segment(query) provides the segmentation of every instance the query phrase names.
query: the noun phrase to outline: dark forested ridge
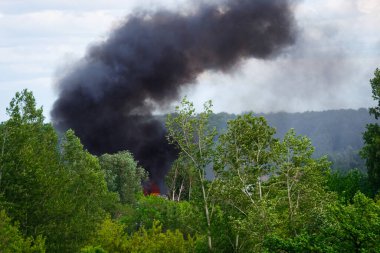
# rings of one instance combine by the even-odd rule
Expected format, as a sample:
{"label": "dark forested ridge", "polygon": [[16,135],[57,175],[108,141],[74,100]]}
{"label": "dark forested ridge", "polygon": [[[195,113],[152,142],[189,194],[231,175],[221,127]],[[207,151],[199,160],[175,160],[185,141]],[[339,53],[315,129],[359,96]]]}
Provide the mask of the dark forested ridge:
{"label": "dark forested ridge", "polygon": [[[312,143],[315,148],[315,157],[327,155],[333,163],[332,167],[341,170],[346,170],[352,168],[357,168],[363,171],[365,170],[365,166],[364,162],[360,157],[358,153],[363,146],[363,134],[366,124],[377,122],[374,118],[369,115],[368,110],[363,108],[358,110],[350,109],[330,110],[318,112],[289,113],[285,112],[269,113],[266,114],[262,113],[256,114],[256,116],[264,116],[270,125],[276,129],[276,136],[282,138],[289,129],[294,128],[297,133],[306,136],[311,139]],[[237,115],[224,113],[213,114],[210,118],[210,124],[216,127],[219,132],[223,132],[227,127],[227,121],[235,119]]]}

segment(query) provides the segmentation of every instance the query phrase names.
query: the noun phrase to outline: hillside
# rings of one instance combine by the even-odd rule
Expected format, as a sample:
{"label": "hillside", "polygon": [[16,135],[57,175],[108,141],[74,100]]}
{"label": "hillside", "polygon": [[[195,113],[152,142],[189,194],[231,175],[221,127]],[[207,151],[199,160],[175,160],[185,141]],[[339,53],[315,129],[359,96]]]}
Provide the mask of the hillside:
{"label": "hillside", "polygon": [[[333,168],[345,171],[351,168],[358,168],[365,171],[364,162],[359,156],[358,152],[363,146],[362,134],[365,130],[366,124],[376,122],[368,113],[368,109],[360,109],[356,110],[348,109],[332,110],[317,112],[289,113],[284,112],[264,114],[256,114],[259,116],[264,116],[272,127],[275,127],[277,131],[277,137],[281,138],[290,128],[294,128],[297,134],[308,136],[312,141],[313,146],[315,146],[315,156],[328,155],[329,159],[333,162]],[[236,117],[234,114],[222,113],[217,113],[211,119],[211,125],[216,127],[219,131],[223,132],[227,126],[227,121]]]}

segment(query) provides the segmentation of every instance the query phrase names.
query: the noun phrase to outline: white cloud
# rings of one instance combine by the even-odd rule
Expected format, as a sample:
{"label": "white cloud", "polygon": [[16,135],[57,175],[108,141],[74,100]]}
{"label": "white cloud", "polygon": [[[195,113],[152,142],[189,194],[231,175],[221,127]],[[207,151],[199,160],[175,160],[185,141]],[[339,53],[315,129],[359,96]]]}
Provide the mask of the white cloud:
{"label": "white cloud", "polygon": [[358,8],[361,12],[366,13],[379,13],[380,11],[380,1],[378,0],[358,0],[357,3]]}

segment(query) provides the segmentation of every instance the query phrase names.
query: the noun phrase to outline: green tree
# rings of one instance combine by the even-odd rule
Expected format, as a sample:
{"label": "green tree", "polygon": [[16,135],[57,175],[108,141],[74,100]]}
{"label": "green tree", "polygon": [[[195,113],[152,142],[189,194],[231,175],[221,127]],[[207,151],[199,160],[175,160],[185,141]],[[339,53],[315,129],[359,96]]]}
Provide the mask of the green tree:
{"label": "green tree", "polygon": [[[148,229],[142,227],[133,234],[129,235],[124,232],[125,228],[123,225],[108,218],[104,220],[104,221],[90,242],[94,245],[98,245],[99,252],[103,249],[109,252],[117,253],[128,252],[134,252],[138,253],[149,252],[179,252],[194,252],[194,240],[190,235],[185,239],[184,235],[178,230],[173,231],[169,230],[163,231],[162,225],[157,221],[153,221],[152,226]],[[87,247],[81,250],[83,252],[96,252],[94,247]]]}
{"label": "green tree", "polygon": [[243,209],[239,208],[239,204],[247,206],[250,203],[254,203],[256,199],[263,199],[263,194],[262,183],[263,179],[269,175],[271,167],[270,164],[272,154],[270,149],[277,141],[273,136],[275,133],[275,129],[269,126],[263,117],[253,117],[252,114],[246,114],[228,122],[228,127],[226,132],[219,137],[219,144],[217,149],[218,153],[215,157],[215,169],[225,187],[236,190],[242,197],[235,199],[236,204],[230,203],[238,210],[244,213]]}
{"label": "green tree", "polygon": [[126,203],[133,204],[136,200],[136,196],[142,194],[142,182],[146,180],[148,175],[146,171],[142,168],[137,166],[137,163],[134,159],[131,153],[127,151],[122,151],[115,154],[105,154],[99,157],[101,169],[105,172],[108,189],[113,192],[117,192],[119,195],[121,203],[126,204]]}
{"label": "green tree", "polygon": [[96,229],[98,225],[103,221],[106,215],[106,211],[113,206],[117,199],[116,194],[108,191],[103,171],[101,170],[99,162],[97,158],[86,151],[81,143],[72,130],[68,130],[63,138],[61,142],[61,163],[64,169],[65,173],[61,179],[63,183],[61,197],[57,203],[61,210],[55,211],[55,215],[59,217],[55,224],[54,230],[57,232],[49,237],[52,242],[53,250],[57,252],[74,252],[79,250]]}
{"label": "green tree", "polygon": [[59,146],[58,137],[51,124],[45,124],[41,108],[37,108],[32,92],[25,90],[17,93],[6,110],[10,118],[0,126],[1,151],[0,156],[0,204],[13,220],[18,222],[21,232],[26,236],[36,238],[41,235],[46,238],[46,249],[50,252],[69,252],[78,251],[94,230],[98,222],[103,221],[105,210],[111,207],[116,199],[115,195],[108,192],[104,178],[97,159],[84,150],[79,140],[72,131],[68,131]]}
{"label": "green tree", "polygon": [[[312,157],[314,150],[309,139],[305,137],[296,135],[292,128],[285,136],[283,140],[277,143],[273,148],[273,162],[274,169],[266,185],[268,188],[268,195],[266,205],[269,221],[267,230],[261,230],[265,235],[262,241],[257,243],[263,246],[260,250],[268,250],[268,252],[329,252],[327,248],[318,243],[319,237],[327,210],[330,203],[335,203],[335,196],[325,190],[328,172],[329,172],[329,163],[325,157],[318,159]],[[249,229],[259,228],[263,226],[263,222],[258,221],[251,213],[248,217],[248,222],[243,224]]]}
{"label": "green tree", "polygon": [[58,139],[54,130],[50,124],[43,124],[42,108],[37,109],[35,99],[30,91],[25,90],[21,92],[17,92],[7,109],[7,114],[11,117],[0,126],[0,137],[2,141],[0,160],[0,185],[1,203],[11,217],[19,222],[21,231],[26,235],[31,236],[36,236],[44,232],[43,227],[47,225],[53,219],[47,213],[47,206],[52,206],[55,200],[60,199],[57,195],[57,190],[59,187],[60,175],[59,156],[57,148]]}
{"label": "green tree", "polygon": [[218,176],[215,182],[215,189],[217,202],[228,216],[230,225],[232,227],[234,239],[230,238],[235,252],[259,252],[263,250],[264,243],[269,236],[276,236],[280,238],[293,237],[306,231],[306,235],[312,235],[318,231],[318,222],[328,203],[328,198],[335,199],[324,190],[329,169],[329,164],[325,158],[319,159],[311,158],[314,150],[309,139],[296,135],[294,131],[290,130],[281,141],[274,137],[275,130],[267,124],[265,119],[261,117],[255,117],[251,114],[247,114],[229,122],[227,131],[220,136],[215,163]]}
{"label": "green tree", "polygon": [[357,169],[353,169],[348,171],[347,173],[343,173],[338,171],[330,173],[328,176],[328,183],[327,181],[328,189],[338,193],[338,196],[345,202],[351,202],[356,193],[359,191],[369,197],[372,197],[373,190],[368,181],[368,176]]}
{"label": "green tree", "polygon": [[83,248],[82,248],[80,252],[81,253],[107,253],[107,251],[105,251],[102,247],[98,246],[87,246]]}
{"label": "green tree", "polygon": [[180,156],[173,164],[171,168],[165,178],[165,182],[168,189],[168,194],[170,199],[174,201],[187,200],[191,200],[191,195],[193,188],[194,184],[196,184],[197,176],[197,172],[194,168],[192,164],[187,160]]}
{"label": "green tree", "polygon": [[198,224],[202,224],[202,210],[199,210],[190,203],[186,201],[181,201],[179,202],[166,199],[159,196],[145,196],[138,199],[137,203],[123,216],[119,219],[125,226],[127,232],[132,233],[143,227],[150,228],[153,224],[153,220],[159,221],[161,223],[164,230],[169,229],[173,231],[177,229],[186,234],[194,235],[200,232],[202,227]]}
{"label": "green tree", "polygon": [[327,216],[328,222],[324,229],[324,237],[323,244],[329,245],[337,252],[380,252],[380,203],[376,202],[372,199],[359,192],[354,196],[352,204],[345,205],[345,204],[338,203],[331,205]]}
{"label": "green tree", "polygon": [[229,239],[232,243],[235,252],[251,247],[247,243],[249,237],[260,237],[265,234],[257,230],[253,231],[257,236],[252,236],[251,232],[244,233],[241,222],[248,217],[250,212],[254,209],[257,211],[254,216],[258,218],[262,223],[268,220],[267,214],[263,205],[266,201],[265,188],[265,182],[270,174],[272,155],[271,150],[273,146],[277,141],[273,136],[275,133],[275,129],[269,126],[263,117],[255,117],[251,114],[246,114],[228,122],[228,127],[226,132],[220,136],[214,163],[218,178],[215,183],[216,194],[218,201],[228,215],[233,218],[229,220],[234,231],[234,238]]}
{"label": "green tree", "polygon": [[[365,144],[361,152],[362,157],[366,160],[366,165],[367,167],[369,180],[376,191],[380,188],[380,126],[376,123],[374,124],[368,124],[366,132],[363,135],[364,142]],[[374,78],[370,80],[370,82],[372,89],[372,95],[373,99],[377,102],[377,106],[373,107],[369,109],[369,113],[377,119],[380,117],[380,70],[376,69],[374,74]]]}
{"label": "green tree", "polygon": [[197,175],[200,192],[200,199],[203,206],[207,227],[208,246],[211,251],[213,247],[212,242],[211,227],[214,204],[211,197],[212,187],[213,183],[207,180],[206,175],[207,166],[210,166],[213,159],[214,147],[214,139],[216,135],[216,130],[209,127],[208,120],[212,113],[211,106],[212,106],[211,101],[204,104],[204,111],[197,115],[194,108],[193,104],[185,98],[182,101],[181,106],[176,106],[175,114],[169,115],[166,122],[166,125],[168,132],[167,136],[170,143],[176,145],[180,152],[181,159],[187,160],[195,170]]}
{"label": "green tree", "polygon": [[275,168],[272,176],[269,181],[269,186],[275,203],[275,210],[281,212],[279,216],[283,227],[281,232],[286,236],[295,236],[305,230],[309,232],[313,232],[318,231],[319,219],[323,213],[330,201],[334,201],[334,195],[330,194],[325,190],[326,186],[330,163],[328,162],[326,157],[316,159],[312,157],[314,150],[310,140],[306,137],[302,136],[297,136],[292,128],[285,136],[283,140],[276,145],[272,151],[275,155],[274,164]]}
{"label": "green tree", "polygon": [[34,241],[31,237],[24,238],[22,234],[18,229],[18,227],[12,224],[10,218],[6,214],[4,210],[0,210],[0,252],[5,253],[45,253],[45,243],[41,236],[38,236]]}

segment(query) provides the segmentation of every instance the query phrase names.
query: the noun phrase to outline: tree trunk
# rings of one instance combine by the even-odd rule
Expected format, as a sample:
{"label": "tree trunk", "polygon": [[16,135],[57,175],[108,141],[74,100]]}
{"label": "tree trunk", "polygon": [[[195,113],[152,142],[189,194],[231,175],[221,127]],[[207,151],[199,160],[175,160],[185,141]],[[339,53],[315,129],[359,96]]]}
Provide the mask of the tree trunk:
{"label": "tree trunk", "polygon": [[202,175],[200,170],[197,171],[199,171],[199,175],[201,183],[202,192],[204,203],[205,212],[207,223],[208,229],[207,227],[208,244],[209,250],[212,251],[212,245],[211,228],[211,221],[209,211],[208,202],[206,193],[205,189]]}

